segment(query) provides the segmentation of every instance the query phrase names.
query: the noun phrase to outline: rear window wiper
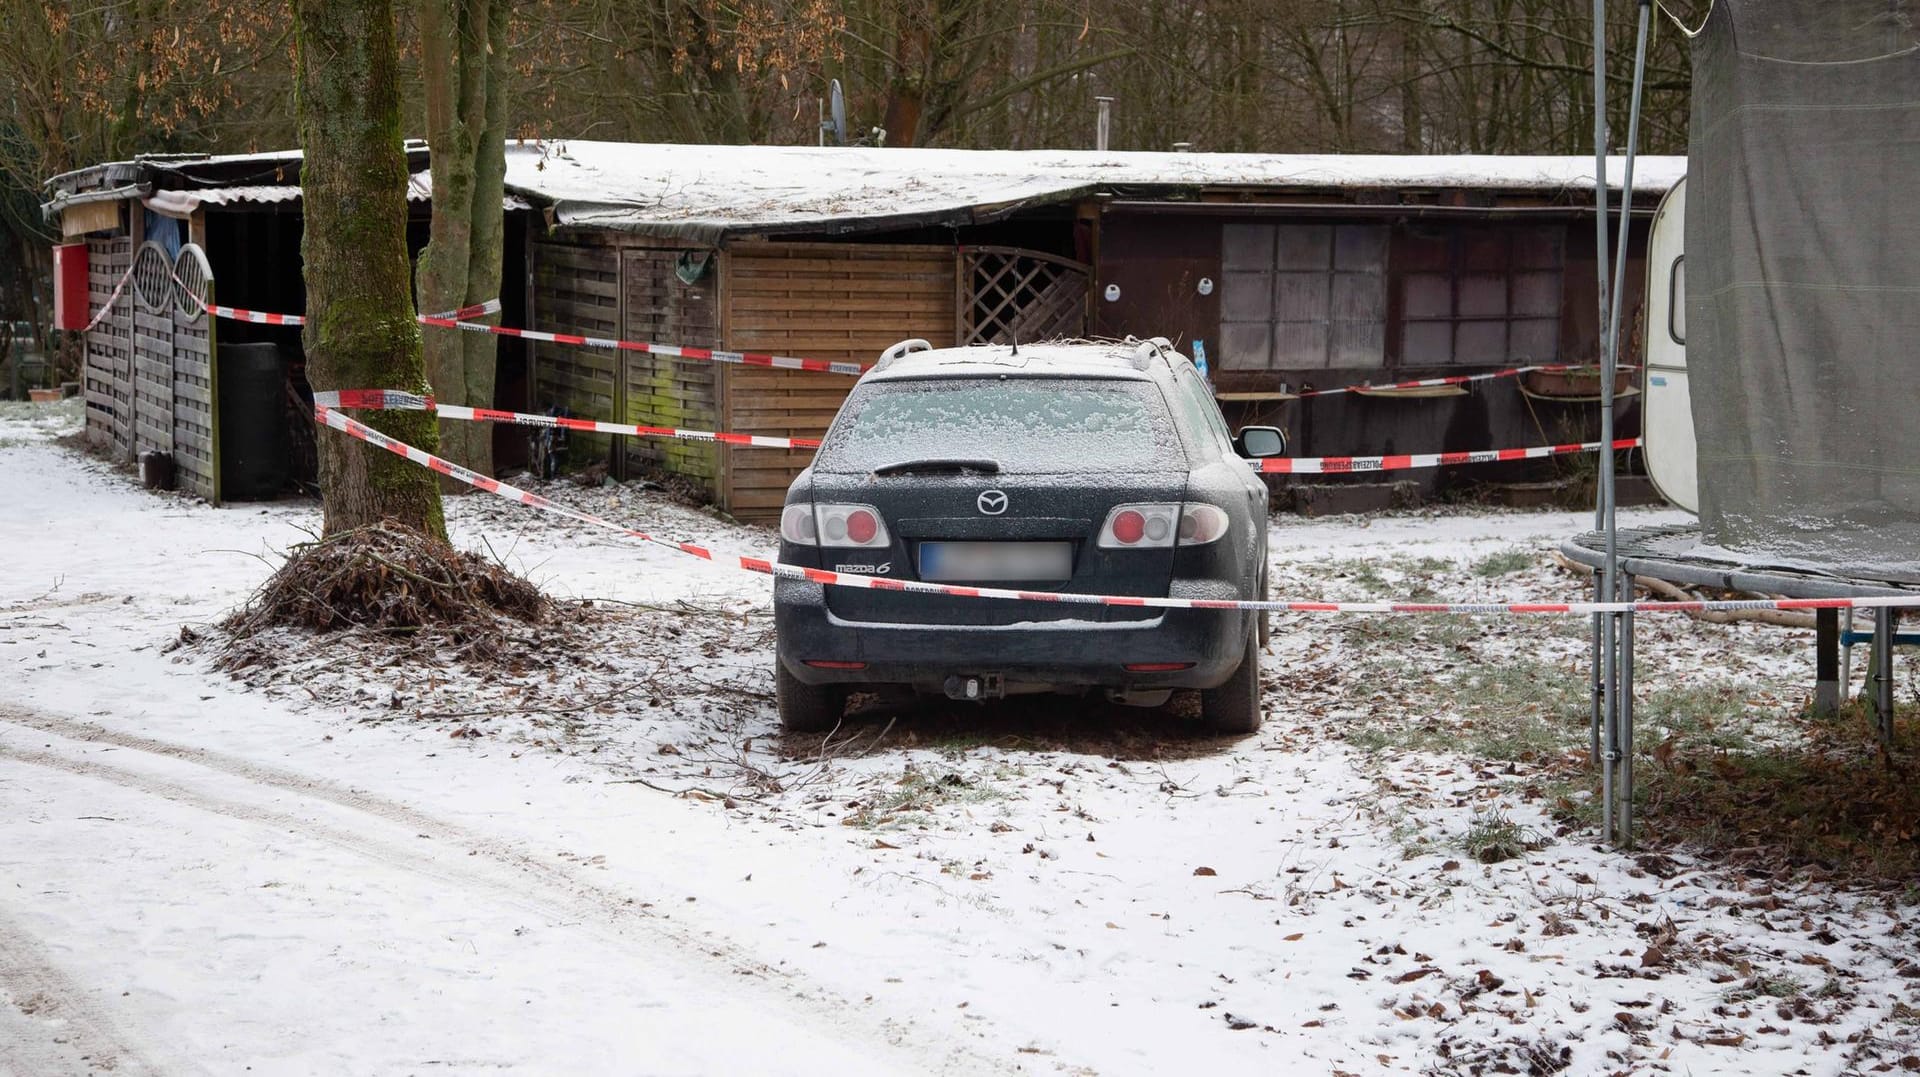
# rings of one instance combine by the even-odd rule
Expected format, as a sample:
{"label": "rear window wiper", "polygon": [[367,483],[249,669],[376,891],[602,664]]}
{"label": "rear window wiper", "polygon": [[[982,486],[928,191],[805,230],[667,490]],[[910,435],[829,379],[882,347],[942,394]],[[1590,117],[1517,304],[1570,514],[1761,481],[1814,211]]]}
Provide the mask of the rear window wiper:
{"label": "rear window wiper", "polygon": [[930,458],[885,464],[872,470],[874,475],[888,475],[950,471],[975,471],[985,473],[998,473],[1002,468],[997,461],[989,459],[959,458]]}

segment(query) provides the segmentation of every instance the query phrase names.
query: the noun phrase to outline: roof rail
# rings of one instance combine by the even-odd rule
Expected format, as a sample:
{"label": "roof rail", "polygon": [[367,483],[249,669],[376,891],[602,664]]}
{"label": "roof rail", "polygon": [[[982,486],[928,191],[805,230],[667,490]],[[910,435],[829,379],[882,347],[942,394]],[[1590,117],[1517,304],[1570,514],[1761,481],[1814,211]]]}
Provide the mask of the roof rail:
{"label": "roof rail", "polygon": [[1166,337],[1151,337],[1143,340],[1129,336],[1124,341],[1134,346],[1134,353],[1137,359],[1148,362],[1155,358],[1171,363],[1167,356],[1174,349],[1171,343]]}
{"label": "roof rail", "polygon": [[879,369],[898,359],[915,352],[924,352],[933,350],[931,345],[927,340],[919,338],[911,338],[900,341],[886,349],[880,356],[873,369]]}

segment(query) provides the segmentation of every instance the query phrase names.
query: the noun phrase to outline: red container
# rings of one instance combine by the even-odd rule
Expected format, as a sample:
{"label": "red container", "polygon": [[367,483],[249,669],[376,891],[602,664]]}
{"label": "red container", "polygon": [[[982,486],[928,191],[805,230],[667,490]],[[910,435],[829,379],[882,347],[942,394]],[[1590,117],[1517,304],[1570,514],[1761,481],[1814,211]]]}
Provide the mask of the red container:
{"label": "red container", "polygon": [[73,331],[84,330],[91,319],[88,272],[88,246],[83,242],[59,245],[53,247],[54,261],[54,328]]}

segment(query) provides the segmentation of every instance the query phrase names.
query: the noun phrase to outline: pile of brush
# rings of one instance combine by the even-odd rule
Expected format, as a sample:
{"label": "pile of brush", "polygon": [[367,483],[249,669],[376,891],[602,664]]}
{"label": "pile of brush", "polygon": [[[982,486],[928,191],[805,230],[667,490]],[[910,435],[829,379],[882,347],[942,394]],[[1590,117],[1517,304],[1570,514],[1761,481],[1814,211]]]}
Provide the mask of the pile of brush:
{"label": "pile of brush", "polygon": [[492,657],[505,639],[504,623],[541,624],[551,613],[551,603],[534,585],[494,562],[408,528],[383,523],[346,531],[292,548],[284,565],[245,604],[222,623],[231,645],[273,628],[292,627],[323,633],[352,629],[453,646],[467,657]]}

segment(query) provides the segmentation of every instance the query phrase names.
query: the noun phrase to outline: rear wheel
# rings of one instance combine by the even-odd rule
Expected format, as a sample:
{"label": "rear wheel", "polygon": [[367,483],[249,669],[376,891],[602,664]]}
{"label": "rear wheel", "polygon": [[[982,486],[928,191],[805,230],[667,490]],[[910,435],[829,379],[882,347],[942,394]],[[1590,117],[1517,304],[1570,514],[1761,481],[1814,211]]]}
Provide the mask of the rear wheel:
{"label": "rear wheel", "polygon": [[1242,663],[1225,683],[1216,688],[1203,690],[1200,695],[1202,721],[1210,731],[1226,734],[1243,735],[1257,732],[1262,722],[1258,656],[1259,652],[1257,631],[1249,634]]}
{"label": "rear wheel", "polygon": [[788,732],[818,732],[830,730],[844,718],[848,694],[846,689],[837,685],[809,685],[795,677],[784,664],[776,660],[776,703],[781,728]]}

